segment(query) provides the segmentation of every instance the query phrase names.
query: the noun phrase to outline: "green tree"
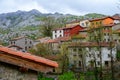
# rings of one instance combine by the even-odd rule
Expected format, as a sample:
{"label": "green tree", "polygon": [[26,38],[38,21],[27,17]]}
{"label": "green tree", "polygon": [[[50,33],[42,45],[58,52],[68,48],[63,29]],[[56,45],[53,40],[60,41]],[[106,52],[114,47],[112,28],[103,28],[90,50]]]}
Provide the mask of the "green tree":
{"label": "green tree", "polygon": [[40,27],[40,32],[41,32],[43,37],[49,36],[50,38],[52,35],[52,30],[55,26],[55,19],[52,17],[44,17],[40,19],[44,22],[43,23]]}
{"label": "green tree", "polygon": [[61,54],[62,66],[62,73],[66,72],[67,70],[68,72],[68,58],[67,53],[68,55],[68,50],[67,49],[68,45],[69,44],[65,43],[61,45]]}
{"label": "green tree", "polygon": [[63,74],[58,77],[59,80],[78,80],[74,78],[76,77],[75,76],[73,72],[67,72]]}
{"label": "green tree", "polygon": [[38,44],[34,47],[29,50],[29,52],[33,53],[33,54],[42,56],[46,55],[51,54],[51,51],[48,47],[48,46],[43,43],[40,43]]}

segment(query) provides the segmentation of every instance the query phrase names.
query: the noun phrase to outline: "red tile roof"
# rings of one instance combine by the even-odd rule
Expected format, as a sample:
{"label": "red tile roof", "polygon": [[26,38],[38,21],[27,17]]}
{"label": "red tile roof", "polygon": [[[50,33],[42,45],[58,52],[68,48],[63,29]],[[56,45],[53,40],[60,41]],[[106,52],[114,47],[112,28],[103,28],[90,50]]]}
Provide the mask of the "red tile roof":
{"label": "red tile roof", "polygon": [[[98,44],[97,42],[85,42],[77,43],[79,42],[74,42],[70,44],[69,47],[92,47],[96,46],[109,47],[110,45],[110,43],[106,42],[102,42]],[[113,47],[114,45],[114,41],[112,45]]]}
{"label": "red tile roof", "polygon": [[116,20],[120,20],[120,15],[119,14],[115,14],[117,15],[111,16]]}
{"label": "red tile roof", "polygon": [[58,41],[53,40],[55,39],[51,39],[45,42],[43,43],[58,43]]}
{"label": "red tile roof", "polygon": [[29,53],[26,53],[18,51],[13,50],[13,49],[1,46],[0,47],[0,51],[5,52],[8,54],[14,55],[22,58],[25,59],[31,60],[36,62],[41,63],[54,67],[58,67],[58,66],[57,62],[46,59],[45,58],[36,56]]}
{"label": "red tile roof", "polygon": [[115,19],[113,17],[107,16],[108,17],[98,18],[97,18],[89,20],[90,22],[95,21],[103,20],[107,18]]}
{"label": "red tile roof", "polygon": [[53,29],[53,31],[56,30],[60,30],[71,29],[77,26],[80,26],[81,28],[81,26],[77,24],[78,25],[75,25],[67,27],[59,28]]}
{"label": "red tile roof", "polygon": [[105,24],[107,25],[103,25],[101,26],[107,27],[111,27],[117,24]]}
{"label": "red tile roof", "polygon": [[88,30],[88,28],[85,28],[79,31],[80,32],[87,32]]}
{"label": "red tile roof", "polygon": [[67,41],[71,40],[71,37],[60,37],[53,40],[57,42],[62,41]]}

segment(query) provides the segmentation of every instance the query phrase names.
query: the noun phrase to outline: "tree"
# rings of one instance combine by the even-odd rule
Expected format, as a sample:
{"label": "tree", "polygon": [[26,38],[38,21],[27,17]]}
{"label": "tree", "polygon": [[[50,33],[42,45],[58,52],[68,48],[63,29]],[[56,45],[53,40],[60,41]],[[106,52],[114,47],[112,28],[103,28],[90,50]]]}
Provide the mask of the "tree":
{"label": "tree", "polygon": [[68,52],[67,47],[68,45],[64,43],[64,44],[61,45],[61,54],[62,66],[62,73],[66,72],[68,69],[68,55],[67,57]]}
{"label": "tree", "polygon": [[77,80],[75,77],[74,73],[72,72],[67,72],[63,74],[58,77],[59,79],[60,80]]}
{"label": "tree", "polygon": [[120,45],[117,45],[117,52],[116,57],[119,62],[120,60]]}
{"label": "tree", "polygon": [[44,17],[40,19],[44,22],[40,27],[40,31],[44,37],[47,36],[51,37],[52,35],[52,30],[55,24],[53,23],[55,23],[55,19],[52,17]]}
{"label": "tree", "polygon": [[42,56],[46,55],[51,54],[51,51],[48,47],[48,46],[43,43],[40,43],[38,44],[34,47],[29,50],[29,52],[33,53],[33,54]]}

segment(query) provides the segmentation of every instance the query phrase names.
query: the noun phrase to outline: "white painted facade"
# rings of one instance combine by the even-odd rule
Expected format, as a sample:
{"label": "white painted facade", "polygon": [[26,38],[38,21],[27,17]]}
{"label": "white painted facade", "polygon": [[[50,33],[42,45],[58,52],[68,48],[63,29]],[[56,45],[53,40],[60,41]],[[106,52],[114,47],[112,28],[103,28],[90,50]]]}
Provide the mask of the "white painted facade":
{"label": "white painted facade", "polygon": [[[91,50],[87,48],[87,53],[86,57],[87,55],[86,60],[86,66],[89,66],[90,65],[90,61],[93,61],[95,59],[93,58],[95,55],[96,61],[96,63],[99,68],[100,66],[100,56],[99,52],[101,52],[99,50],[91,49]],[[111,53],[110,48],[106,47],[102,47],[101,49],[102,59],[102,66],[107,66],[106,62],[108,62],[108,66],[110,66],[111,58]],[[112,48],[112,54],[114,61],[116,58],[116,48],[114,48],[116,47]]]}
{"label": "white painted facade", "polygon": [[53,30],[52,33],[52,38],[55,39],[61,37],[65,36],[64,35],[64,30],[62,29],[58,30]]}
{"label": "white painted facade", "polygon": [[[94,59],[94,55],[95,55],[97,67],[100,67],[100,57],[99,50],[95,47],[90,48],[86,47],[82,48],[82,51],[79,50],[81,50],[80,47],[71,47],[73,48],[69,48],[68,51],[69,52],[68,55],[70,65],[76,65],[76,67],[83,67],[84,64],[84,67],[90,66],[91,65],[90,62],[91,61],[95,60]],[[103,47],[101,48],[102,58],[102,66],[110,66],[111,59],[110,50],[108,47]],[[115,46],[112,50],[112,54],[114,61],[116,58],[116,48]],[[76,52],[75,50],[76,48]],[[81,56],[82,54],[82,58]],[[108,61],[108,65],[107,63]]]}
{"label": "white painted facade", "polygon": [[120,20],[114,20],[115,25],[116,24],[120,23]]}

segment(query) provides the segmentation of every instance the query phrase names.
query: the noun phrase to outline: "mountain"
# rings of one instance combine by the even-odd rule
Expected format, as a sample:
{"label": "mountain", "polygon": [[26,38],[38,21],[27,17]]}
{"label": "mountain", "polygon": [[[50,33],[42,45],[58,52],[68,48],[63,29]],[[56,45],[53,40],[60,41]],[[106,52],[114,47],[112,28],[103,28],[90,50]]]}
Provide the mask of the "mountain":
{"label": "mountain", "polygon": [[101,16],[105,16],[101,14],[98,14],[88,14],[84,16],[77,16],[69,14],[65,14],[57,13],[57,12],[53,14],[49,13],[46,14],[42,13],[35,9],[34,9],[30,11],[21,11],[19,10],[15,12],[7,13],[0,14],[0,28],[16,28],[30,26],[35,26],[43,24],[44,22],[36,18],[46,17],[50,17],[48,16],[53,17],[56,19],[60,18],[64,18],[67,19],[68,22],[76,19],[88,18],[92,16],[93,17],[95,15],[95,17],[98,17],[100,15]]}
{"label": "mountain", "polygon": [[36,22],[35,17],[39,16],[43,16],[39,11],[35,10],[32,10],[28,12],[24,11],[19,11],[10,13],[0,14],[0,27],[4,28],[15,27],[27,26],[32,25],[38,25],[42,22],[38,21],[37,20]]}

